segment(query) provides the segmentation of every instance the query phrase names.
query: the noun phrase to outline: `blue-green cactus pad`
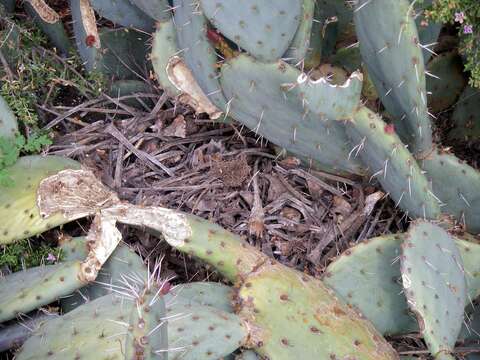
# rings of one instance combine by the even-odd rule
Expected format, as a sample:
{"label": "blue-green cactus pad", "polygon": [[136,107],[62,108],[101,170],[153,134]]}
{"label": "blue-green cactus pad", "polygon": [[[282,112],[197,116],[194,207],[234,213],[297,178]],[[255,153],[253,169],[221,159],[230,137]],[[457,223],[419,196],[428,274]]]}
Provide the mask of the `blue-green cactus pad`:
{"label": "blue-green cactus pad", "polygon": [[258,0],[254,2],[247,0],[238,0],[234,2],[230,0],[200,0],[203,11],[209,20],[221,33],[247,51],[256,58],[263,61],[273,61],[278,59],[285,53],[294,37],[299,26],[302,14],[302,0]]}

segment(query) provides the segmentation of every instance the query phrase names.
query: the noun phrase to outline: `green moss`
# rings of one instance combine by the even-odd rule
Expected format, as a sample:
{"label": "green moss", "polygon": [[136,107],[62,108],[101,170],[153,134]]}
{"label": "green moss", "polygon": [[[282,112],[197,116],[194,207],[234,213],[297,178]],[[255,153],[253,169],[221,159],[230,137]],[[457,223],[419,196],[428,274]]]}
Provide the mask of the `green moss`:
{"label": "green moss", "polygon": [[461,42],[459,50],[465,59],[464,70],[470,72],[470,77],[469,84],[474,87],[480,88],[480,2],[477,0],[435,0],[427,13],[427,17],[435,21],[439,21],[446,23],[454,24],[458,26],[458,31]]}

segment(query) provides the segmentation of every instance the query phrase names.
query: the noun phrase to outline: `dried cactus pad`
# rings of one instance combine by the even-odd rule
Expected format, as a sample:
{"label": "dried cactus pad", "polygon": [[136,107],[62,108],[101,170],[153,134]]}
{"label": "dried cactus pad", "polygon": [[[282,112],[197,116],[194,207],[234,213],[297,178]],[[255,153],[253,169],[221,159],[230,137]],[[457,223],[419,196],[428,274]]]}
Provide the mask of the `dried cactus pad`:
{"label": "dried cactus pad", "polygon": [[15,165],[7,168],[7,172],[13,182],[12,186],[0,186],[0,217],[2,221],[0,225],[0,244],[8,244],[37,234],[70,221],[70,220],[60,214],[56,214],[45,219],[42,218],[37,207],[37,190],[40,183],[44,178],[55,174],[65,169],[78,169],[80,164],[70,159],[56,156],[26,156],[19,159]]}
{"label": "dried cactus pad", "polygon": [[257,0],[253,2],[249,0],[240,0],[233,2],[229,0],[201,0],[200,2],[204,13],[211,23],[221,31],[221,33],[260,60],[265,61],[273,61],[278,59],[285,53],[294,37],[299,26],[302,13],[301,0]]}
{"label": "dried cactus pad", "polygon": [[416,314],[420,329],[429,349],[433,356],[448,357],[454,347],[464,319],[464,309],[466,305],[467,293],[464,268],[460,253],[453,238],[441,227],[435,224],[424,221],[417,221],[411,225],[402,245],[401,267],[403,284],[410,308]]}

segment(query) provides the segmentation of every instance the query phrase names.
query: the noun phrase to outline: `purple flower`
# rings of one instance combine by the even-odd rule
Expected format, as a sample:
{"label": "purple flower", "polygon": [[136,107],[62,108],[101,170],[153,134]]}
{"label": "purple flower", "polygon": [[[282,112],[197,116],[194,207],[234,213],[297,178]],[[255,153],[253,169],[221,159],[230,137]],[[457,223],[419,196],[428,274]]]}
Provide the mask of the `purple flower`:
{"label": "purple flower", "polygon": [[51,262],[55,262],[57,259],[55,255],[51,253],[49,253],[46,259],[47,261]]}
{"label": "purple flower", "polygon": [[455,13],[455,22],[457,22],[461,24],[464,22],[465,16],[463,12],[459,12]]}
{"label": "purple flower", "polygon": [[471,25],[465,25],[463,30],[464,34],[472,34],[473,32],[473,26]]}

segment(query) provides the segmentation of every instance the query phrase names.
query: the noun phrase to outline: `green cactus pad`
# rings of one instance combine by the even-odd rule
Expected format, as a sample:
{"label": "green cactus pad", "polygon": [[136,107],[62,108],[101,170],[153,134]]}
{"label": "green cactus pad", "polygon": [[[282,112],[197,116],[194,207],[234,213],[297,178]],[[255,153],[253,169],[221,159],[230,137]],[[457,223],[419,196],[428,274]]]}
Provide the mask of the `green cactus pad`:
{"label": "green cactus pad", "polygon": [[[90,3],[81,0],[69,0],[69,7],[71,12],[73,29],[75,40],[75,44],[79,54],[84,63],[85,68],[90,71],[95,70],[97,66],[97,62],[101,55],[97,46],[94,42],[95,42],[97,34],[92,33],[89,28],[89,23],[84,16],[86,16],[85,11],[87,11],[91,16],[95,16],[90,12],[91,8],[85,8],[85,5]],[[89,39],[92,39],[92,44],[87,43]]]}
{"label": "green cactus pad", "polygon": [[137,7],[128,0],[117,0],[113,1],[109,0],[90,0],[93,7],[98,13],[101,16],[119,25],[136,29],[149,33],[151,32],[154,26],[153,20]]}
{"label": "green cactus pad", "polygon": [[362,57],[367,66],[370,75],[376,87],[383,104],[387,110],[394,118],[395,125],[401,138],[416,153],[423,153],[431,150],[432,140],[432,133],[430,121],[427,109],[427,99],[424,63],[422,50],[418,43],[418,33],[408,0],[359,0],[356,5],[354,16]]}
{"label": "green cactus pad", "polygon": [[209,306],[176,304],[171,306],[167,305],[167,315],[169,319],[168,328],[169,345],[168,358],[175,360],[215,360],[228,355],[244,344],[247,339],[247,329],[238,316]]}
{"label": "green cactus pad", "polygon": [[167,74],[166,69],[169,62],[170,58],[178,54],[179,50],[177,44],[177,39],[176,28],[172,19],[156,22],[156,30],[153,35],[152,44],[152,49],[150,57],[156,76],[157,80],[162,88],[171,96],[174,97],[180,94],[180,92],[170,81]]}
{"label": "green cactus pad", "polygon": [[403,334],[417,330],[418,326],[415,319],[410,313],[405,297],[402,292],[399,256],[400,252],[401,236],[387,235],[368,240],[349,249],[328,266],[323,277],[324,283],[333,289],[344,301],[358,309],[368,319],[372,322],[377,330],[385,335]]}
{"label": "green cactus pad", "polygon": [[86,13],[85,3],[79,0],[70,0],[70,6],[72,15],[76,46],[87,70],[92,71],[96,70],[109,77],[116,79],[135,79],[144,75],[147,69],[144,68],[146,63],[148,42],[149,36],[143,32],[132,29],[125,29],[121,28],[115,29],[104,29],[97,34],[87,33],[87,29],[92,25],[86,20],[85,11]]}
{"label": "green cactus pad", "polygon": [[283,62],[271,63],[261,63],[244,54],[231,60],[222,67],[221,76],[221,85],[229,104],[226,112],[234,118],[248,127],[255,132],[296,155],[315,160],[330,171],[345,172],[363,174],[365,171],[357,160],[348,160],[349,147],[348,142],[344,129],[341,124],[335,121],[323,121],[304,108],[299,88],[295,86],[297,79],[301,74],[298,70]]}
{"label": "green cactus pad", "polygon": [[[381,332],[385,335],[396,335],[403,334],[418,330],[418,325],[408,310],[408,304],[402,288],[399,256],[401,251],[400,247],[403,240],[403,234],[397,234],[373,238],[353,246],[332,262],[326,269],[323,281],[337,293],[346,303],[355,307]],[[465,235],[461,237],[454,237],[464,265],[468,297],[470,301],[474,299],[480,295],[480,264],[478,260],[480,253],[480,245]],[[359,282],[362,286],[358,287]]]}
{"label": "green cactus pad", "polygon": [[453,129],[449,132],[448,137],[451,140],[464,140],[462,141],[476,140],[480,140],[480,117],[477,110],[480,108],[480,90],[472,87],[467,87],[456,104],[455,109],[450,119],[450,120],[453,125]]}
{"label": "green cactus pad", "polygon": [[182,284],[173,287],[165,297],[165,301],[168,306],[180,304],[185,305],[200,305],[213,307],[226,312],[233,313],[232,300],[233,295],[230,287],[219,283],[211,282],[192,282],[194,283]]}
{"label": "green cactus pad", "polygon": [[282,56],[285,60],[294,65],[302,63],[308,55],[310,47],[310,42],[312,38],[312,32],[316,0],[302,0],[302,12],[300,24],[292,41],[286,53]]}
{"label": "green cactus pad", "polygon": [[403,284],[410,308],[415,312],[420,326],[420,330],[432,355],[436,357],[440,354],[449,354],[453,349],[464,319],[464,309],[466,305],[466,289],[465,274],[460,253],[453,238],[443,229],[439,226],[425,221],[417,221],[411,225],[402,245],[401,268]]}
{"label": "green cactus pad", "polygon": [[168,0],[129,0],[132,4],[136,6],[153,19],[159,21],[163,21],[169,19],[171,16],[170,8]]}
{"label": "green cactus pad", "polygon": [[[425,65],[433,54],[432,53],[433,46],[437,41],[443,24],[434,22],[432,20],[425,17],[425,10],[432,5],[432,0],[421,0],[423,1],[410,0],[410,2],[414,4],[415,13],[415,20],[418,32],[420,44],[424,46],[423,50],[423,54]],[[428,51],[425,47],[428,47]]]}
{"label": "green cactus pad", "polygon": [[465,225],[468,232],[476,234],[480,233],[480,173],[475,169],[451,154],[439,150],[435,150],[425,159],[420,162],[422,169],[426,171],[426,176],[432,183],[433,193],[439,198],[442,203],[441,209],[443,213],[454,216],[458,222]]}
{"label": "green cactus pad", "polygon": [[0,225],[0,244],[8,244],[38,234],[55,227],[73,220],[67,218],[60,214],[55,214],[45,219],[42,218],[37,207],[37,189],[40,183],[43,179],[55,174],[62,170],[69,169],[76,169],[80,168],[80,164],[70,159],[56,156],[26,156],[19,159],[16,164],[6,169],[8,174],[13,182],[13,186],[4,186],[0,185],[0,217],[3,221]]}
{"label": "green cactus pad", "polygon": [[108,91],[109,96],[116,98],[138,94],[141,100],[134,98],[123,99],[121,102],[129,106],[135,107],[144,110],[145,108],[145,103],[148,105],[154,106],[153,102],[151,98],[142,96],[141,94],[153,94],[153,88],[151,84],[146,82],[142,80],[119,80],[112,83]]}
{"label": "green cactus pad", "polygon": [[351,153],[353,157],[357,155],[369,166],[370,172],[375,176],[384,189],[400,208],[407,212],[410,217],[417,218],[437,219],[440,214],[440,208],[437,200],[430,189],[427,179],[419,167],[416,161],[396,134],[392,126],[387,124],[376,114],[367,108],[362,106],[355,114],[354,120],[347,123],[347,133],[351,139],[353,148]]}
{"label": "green cactus pad", "polygon": [[43,266],[39,267],[31,268],[25,271],[20,271],[0,279],[0,322],[6,321],[14,318],[19,314],[24,314],[42,306],[47,305],[61,297],[67,295],[86,284],[77,277],[80,272],[80,261],[71,261],[63,264]]}
{"label": "green cactus pad", "polygon": [[321,281],[299,273],[282,265],[267,262],[268,265],[259,267],[256,271],[249,275],[239,292],[240,315],[251,321],[252,325],[260,327],[262,336],[254,348],[257,353],[270,359],[342,359],[346,358],[367,359],[396,359],[396,353],[381,337],[370,323],[361,318],[355,311],[337,300]]}
{"label": "green cactus pad", "polygon": [[[147,279],[148,270],[140,257],[131,249],[126,245],[120,244],[114,251],[102,267],[94,283],[88,285],[79,289],[74,293],[61,299],[61,306],[64,313],[69,312],[88,301],[90,301],[111,293],[114,286],[123,286],[123,281],[125,277],[132,277],[142,279]],[[82,260],[87,256],[88,252],[87,239],[84,237],[65,239],[60,246],[63,254],[63,258],[67,261]]]}
{"label": "green cactus pad", "polygon": [[111,78],[120,79],[137,79],[144,75],[148,70],[145,66],[147,62],[149,35],[143,33],[132,29],[108,29],[100,31],[100,39],[102,47],[102,55],[98,64],[98,68],[102,73]]}
{"label": "green cactus pad", "polygon": [[205,15],[214,26],[219,29],[221,33],[247,51],[256,58],[263,61],[274,61],[278,59],[286,52],[298,29],[302,14],[302,0],[277,0],[273,2],[266,0],[257,0],[253,3],[246,0],[240,0],[233,3],[228,0],[199,0]]}
{"label": "green cactus pad", "polygon": [[58,19],[56,22],[48,22],[42,19],[35,9],[28,1],[24,2],[25,10],[34,21],[39,28],[45,33],[51,42],[61,55],[65,55],[69,54],[73,47],[73,45],[65,29],[60,17]]}
{"label": "green cactus pad", "polygon": [[345,37],[345,35],[351,31],[351,27],[350,25],[353,19],[353,11],[346,1],[330,0],[317,0],[317,5],[316,10],[315,21],[319,23],[321,31],[323,35],[322,57],[329,57],[335,50],[336,45],[339,40]]}
{"label": "green cactus pad", "polygon": [[16,117],[3,97],[0,96],[0,138],[10,138],[8,139],[14,138],[18,131],[18,125]]}
{"label": "green cactus pad", "polygon": [[166,314],[163,299],[158,297],[152,302],[154,295],[145,295],[143,291],[139,291],[139,297],[133,300],[129,297],[121,298],[114,294],[107,295],[82,306],[63,316],[47,322],[37,331],[35,335],[28,339],[16,356],[17,360],[50,359],[132,359],[137,358],[146,359],[167,359],[167,353],[162,351],[168,347]]}
{"label": "green cactus pad", "polygon": [[[333,354],[340,358],[348,355],[355,356],[359,359],[396,359],[395,352],[373,327],[372,325],[335,298],[334,294],[319,280],[279,264],[243,241],[237,236],[216,225],[198,217],[161,208],[154,208],[121,206],[116,209],[109,210],[120,222],[137,226],[144,224],[147,230],[163,238],[178,250],[192,255],[212,265],[229,280],[238,284],[239,290],[234,303],[240,317],[248,322],[248,329],[257,329],[251,331],[250,335],[255,351],[270,358],[281,360],[298,356],[308,359],[320,358]],[[145,223],[143,219],[153,219]]]}
{"label": "green cactus pad", "polygon": [[320,117],[321,120],[336,120],[351,119],[358,105],[359,107],[362,88],[363,76],[359,73],[353,73],[349,79],[344,84],[338,85],[332,84],[328,79],[323,77],[315,81],[310,79],[304,74],[300,75],[298,79],[298,86],[308,109]]}
{"label": "green cactus pad", "polygon": [[463,73],[463,65],[461,57],[455,52],[451,52],[438,55],[429,62],[427,66],[428,72],[435,76],[428,76],[426,84],[428,95],[428,105],[430,112],[435,113],[448,109],[455,104],[458,98],[467,84],[467,80]]}
{"label": "green cactus pad", "polygon": [[199,13],[198,6],[190,0],[173,0],[174,12],[174,22],[176,26],[178,47],[181,49],[181,55],[192,72],[196,81],[204,93],[217,107],[225,109],[226,105],[226,101],[221,90],[216,69],[217,56],[214,48],[207,37],[207,20],[203,14]]}

